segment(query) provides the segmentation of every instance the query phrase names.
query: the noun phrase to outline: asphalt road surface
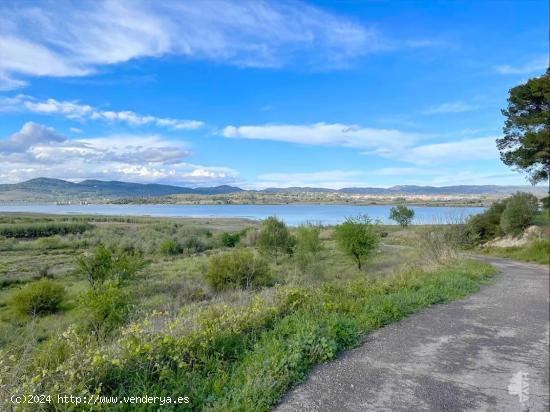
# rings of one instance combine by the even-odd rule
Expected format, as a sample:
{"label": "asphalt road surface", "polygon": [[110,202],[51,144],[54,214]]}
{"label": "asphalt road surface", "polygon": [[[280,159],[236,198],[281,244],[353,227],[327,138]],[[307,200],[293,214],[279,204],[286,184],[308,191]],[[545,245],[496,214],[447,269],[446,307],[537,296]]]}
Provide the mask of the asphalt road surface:
{"label": "asphalt road surface", "polygon": [[432,307],[370,334],[361,346],[346,352],[338,360],[315,367],[307,379],[289,392],[275,409],[279,412],[300,411],[354,411],[549,411],[549,270],[547,266],[515,262],[494,258],[486,258],[500,271],[493,284],[482,287],[481,291],[462,300]]}

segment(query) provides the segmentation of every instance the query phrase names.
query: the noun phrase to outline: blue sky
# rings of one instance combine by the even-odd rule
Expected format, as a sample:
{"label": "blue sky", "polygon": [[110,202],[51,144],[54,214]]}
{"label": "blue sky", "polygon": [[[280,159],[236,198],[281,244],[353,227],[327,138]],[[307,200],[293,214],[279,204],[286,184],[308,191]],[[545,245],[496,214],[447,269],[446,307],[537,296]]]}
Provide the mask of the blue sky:
{"label": "blue sky", "polygon": [[501,164],[494,140],[501,135],[503,118],[499,110],[505,106],[508,89],[544,72],[547,65],[548,6],[546,0],[496,1],[344,1],[288,2],[282,1],[129,1],[2,1],[0,5],[0,182],[15,182],[39,176],[63,178],[76,181],[91,178],[201,186],[232,184],[247,188],[302,186],[346,187],[359,186],[486,184],[527,184],[523,176]]}

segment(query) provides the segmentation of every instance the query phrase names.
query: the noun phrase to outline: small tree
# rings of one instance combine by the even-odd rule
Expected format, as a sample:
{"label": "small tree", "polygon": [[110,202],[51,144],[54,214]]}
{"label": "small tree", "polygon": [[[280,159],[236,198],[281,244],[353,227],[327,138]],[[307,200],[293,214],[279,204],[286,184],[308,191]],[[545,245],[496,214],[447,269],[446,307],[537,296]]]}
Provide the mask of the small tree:
{"label": "small tree", "polygon": [[378,223],[374,223],[368,216],[364,215],[356,218],[347,218],[344,223],[335,227],[335,237],[338,247],[345,253],[353,257],[356,262],[359,270],[365,258],[378,246],[380,238],[380,233]]}
{"label": "small tree", "polygon": [[275,217],[271,216],[264,220],[261,225],[261,229],[257,241],[257,246],[261,254],[274,256],[276,261],[278,256],[286,253],[291,254],[294,241],[285,223],[279,220]]}
{"label": "small tree", "polygon": [[409,208],[404,205],[399,205],[391,208],[389,218],[395,221],[402,227],[407,227],[412,221],[415,215],[415,211]]}
{"label": "small tree", "polygon": [[533,223],[534,217],[538,210],[538,200],[534,195],[526,193],[517,193],[508,199],[507,198],[506,206],[501,216],[500,225],[504,233],[515,235],[519,234],[526,228]]}
{"label": "small tree", "polygon": [[300,225],[296,230],[295,237],[296,235],[296,244],[294,252],[294,257],[299,267],[303,271],[315,260],[322,248],[320,237],[320,229],[318,226],[306,225]]}

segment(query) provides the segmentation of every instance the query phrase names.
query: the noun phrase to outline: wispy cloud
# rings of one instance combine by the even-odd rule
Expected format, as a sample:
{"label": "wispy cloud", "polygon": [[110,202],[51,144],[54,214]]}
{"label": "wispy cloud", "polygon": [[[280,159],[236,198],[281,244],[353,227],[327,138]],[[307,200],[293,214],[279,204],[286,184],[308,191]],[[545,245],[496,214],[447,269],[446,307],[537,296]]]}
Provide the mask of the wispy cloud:
{"label": "wispy cloud", "polygon": [[54,129],[28,121],[17,133],[0,140],[0,181],[15,182],[41,176],[55,177],[73,180],[90,178],[144,182],[161,182],[186,185],[196,185],[226,183],[233,182],[239,174],[234,170],[229,168],[197,165],[183,161],[191,154],[183,142],[170,140],[156,135],[116,135],[94,138],[70,139],[58,133]]}
{"label": "wispy cloud", "polygon": [[47,115],[60,115],[72,120],[96,120],[112,122],[123,122],[133,126],[154,125],[178,130],[185,129],[197,129],[203,125],[202,121],[194,120],[187,120],[159,117],[148,115],[140,115],[128,110],[122,111],[101,110],[91,106],[72,101],[59,101],[51,98],[44,101],[40,101],[30,96],[22,95],[18,95],[14,97],[0,98],[0,112],[28,112]]}
{"label": "wispy cloud", "polygon": [[448,102],[433,106],[429,108],[422,113],[427,114],[434,114],[455,113],[461,113],[471,111],[477,109],[477,106],[472,105],[461,101],[456,101],[452,102]]}
{"label": "wispy cloud", "polygon": [[[376,176],[406,176],[422,174],[426,173],[425,169],[418,168],[414,167],[387,167],[383,168],[377,169],[369,173]],[[430,169],[427,173],[431,174],[435,171],[431,170]]]}
{"label": "wispy cloud", "polygon": [[281,187],[318,187],[336,189],[358,185],[364,180],[359,179],[363,172],[357,171],[329,170],[331,171],[301,172],[303,173],[270,173],[259,175],[254,185],[256,188]]}
{"label": "wispy cloud", "polygon": [[127,2],[105,0],[89,2],[60,1],[53,2],[36,2],[19,4],[15,7],[4,1],[0,7],[0,83],[4,89],[18,87],[23,83],[17,76],[81,76],[96,72],[100,66],[116,64],[138,58],[168,55],[179,55],[194,59],[211,60],[239,66],[264,67],[277,67],[293,64],[328,67],[339,67],[356,57],[383,47],[378,33],[373,29],[301,2],[279,1],[264,1],[208,0],[193,2],[171,0],[154,2],[142,0]]}
{"label": "wispy cloud", "polygon": [[476,138],[455,141],[429,144],[406,148],[404,150],[387,153],[380,153],[380,156],[420,165],[445,164],[476,160],[497,160],[499,156],[495,141],[498,136],[492,136],[488,137]]}
{"label": "wispy cloud", "polygon": [[537,57],[530,61],[526,62],[522,64],[513,65],[507,64],[497,66],[495,69],[498,73],[506,75],[510,75],[519,74],[519,75],[528,74],[545,71],[549,65],[548,56],[540,55],[542,56]]}
{"label": "wispy cloud", "polygon": [[496,136],[465,139],[427,144],[418,144],[420,139],[425,139],[427,136],[390,129],[377,129],[361,127],[356,125],[317,123],[310,125],[273,125],[243,126],[226,126],[222,132],[223,136],[230,138],[265,140],[278,141],[304,145],[333,146],[356,148],[362,150],[362,154],[386,158],[419,165],[430,164],[454,163],[460,161],[498,159],[498,153],[495,143]]}
{"label": "wispy cloud", "polygon": [[307,145],[338,146],[383,151],[390,151],[401,146],[409,146],[417,137],[412,134],[393,129],[384,129],[366,128],[355,125],[351,125],[336,123],[318,123],[309,125],[271,124],[252,126],[226,126],[222,132],[223,136],[230,138],[236,138],[279,141]]}

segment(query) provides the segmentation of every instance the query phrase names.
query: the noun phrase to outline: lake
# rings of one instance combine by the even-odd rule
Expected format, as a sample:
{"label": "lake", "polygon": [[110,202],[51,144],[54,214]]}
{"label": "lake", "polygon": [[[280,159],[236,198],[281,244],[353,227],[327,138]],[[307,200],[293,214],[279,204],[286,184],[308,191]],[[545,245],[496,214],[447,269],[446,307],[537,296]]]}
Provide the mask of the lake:
{"label": "lake", "polygon": [[[55,205],[51,204],[39,205],[0,205],[0,212],[20,212],[58,214],[88,214],[111,215],[167,217],[187,217],[214,218],[218,217],[233,218],[245,218],[257,220],[264,219],[269,216],[276,216],[292,226],[307,222],[319,223],[327,225],[340,223],[347,217],[351,217],[366,214],[373,219],[378,219],[387,224],[395,223],[388,220],[389,211],[392,205],[363,205],[317,204],[252,205],[118,205],[110,204],[88,205]],[[443,223],[455,223],[464,219],[471,215],[483,212],[485,208],[479,207],[446,207],[410,206],[416,212],[413,223],[420,224]]]}

